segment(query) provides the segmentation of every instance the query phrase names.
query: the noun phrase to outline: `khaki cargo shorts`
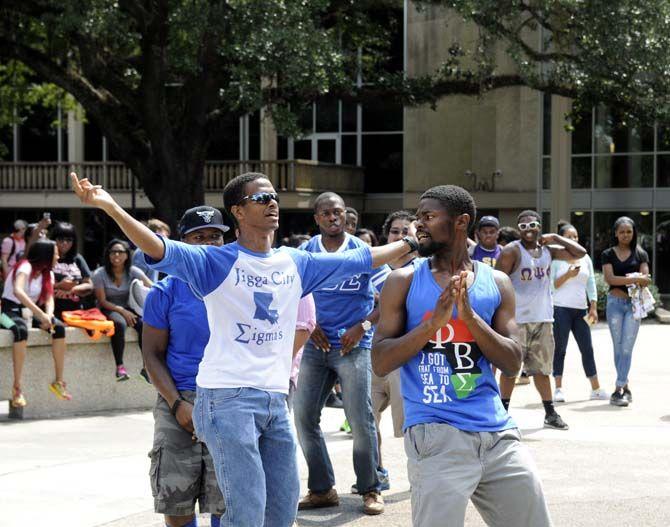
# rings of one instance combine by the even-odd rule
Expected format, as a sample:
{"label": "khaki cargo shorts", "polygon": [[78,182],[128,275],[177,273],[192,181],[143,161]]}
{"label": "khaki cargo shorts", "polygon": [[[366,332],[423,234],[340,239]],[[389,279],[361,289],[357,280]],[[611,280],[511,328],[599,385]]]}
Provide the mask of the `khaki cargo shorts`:
{"label": "khaki cargo shorts", "polygon": [[553,360],[555,347],[552,322],[541,322],[539,323],[522,323],[518,325],[519,329],[519,344],[521,345],[524,364],[523,369],[530,376],[536,374],[551,375],[553,370]]}
{"label": "khaki cargo shorts", "polygon": [[[152,459],[149,472],[155,512],[173,516],[186,516],[195,512],[195,502],[199,502],[199,513],[223,514],[225,510],[224,501],[216,479],[212,458],[205,444],[192,439],[192,434],[183,429],[172,415],[166,401],[159,394],[154,409],[154,444],[148,456]],[[181,395],[192,403],[195,399],[195,392],[182,390]]]}
{"label": "khaki cargo shorts", "polygon": [[373,412],[378,431],[382,412],[390,406],[393,424],[394,437],[398,438],[403,437],[403,424],[404,420],[403,401],[401,391],[400,370],[397,369],[383,377],[379,377],[373,373],[371,384],[371,396]]}

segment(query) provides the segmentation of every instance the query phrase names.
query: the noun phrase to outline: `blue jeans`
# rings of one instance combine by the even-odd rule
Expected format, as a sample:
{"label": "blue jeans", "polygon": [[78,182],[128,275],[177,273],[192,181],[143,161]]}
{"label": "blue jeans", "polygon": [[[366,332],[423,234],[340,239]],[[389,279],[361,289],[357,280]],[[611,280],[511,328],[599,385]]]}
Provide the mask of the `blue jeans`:
{"label": "blue jeans", "polygon": [[379,490],[380,485],[377,472],[378,462],[377,436],[371,401],[371,362],[369,349],[355,348],[346,356],[341,356],[338,349],[326,353],[315,348],[308,344],[304,349],[294,403],[294,414],[298,438],[309,469],[308,487],[312,492],[319,493],[326,492],[335,485],[334,472],[320,425],[320,414],[336,379],[340,379],[345,415],[352,430],[353,438],[353,462],[359,492],[364,493],[374,490]]}
{"label": "blue jeans", "polygon": [[193,422],[197,437],[205,442],[212,456],[218,483],[224,497],[226,508],[220,525],[232,527],[290,527],[295,520],[300,489],[296,453],[296,445],[286,405],[286,395],[249,388],[233,388],[207,389],[198,387],[196,401],[193,413]]}
{"label": "blue jeans", "polygon": [[572,331],[579,348],[582,358],[582,363],[584,371],[587,377],[591,378],[597,375],[591,336],[591,330],[583,317],[587,314],[587,309],[579,309],[556,306],[554,308],[554,320],[553,327],[554,331],[555,347],[553,363],[553,377],[563,376],[564,363],[570,332]]}
{"label": "blue jeans", "polygon": [[613,343],[615,367],[617,372],[616,386],[619,388],[628,384],[628,376],[631,366],[633,349],[640,325],[640,321],[633,318],[632,304],[631,300],[608,295],[606,309],[607,320]]}

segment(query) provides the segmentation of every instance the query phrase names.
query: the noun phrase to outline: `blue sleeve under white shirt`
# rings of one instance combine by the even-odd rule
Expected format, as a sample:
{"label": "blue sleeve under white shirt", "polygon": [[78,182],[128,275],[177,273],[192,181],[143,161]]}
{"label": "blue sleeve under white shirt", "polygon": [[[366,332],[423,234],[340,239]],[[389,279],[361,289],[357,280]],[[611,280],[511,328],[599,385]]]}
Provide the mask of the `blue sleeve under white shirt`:
{"label": "blue sleeve under white shirt", "polygon": [[[375,291],[371,278],[374,271],[369,269],[364,272],[352,273],[342,281],[329,287],[321,288],[313,294],[316,307],[317,319],[318,324],[328,339],[333,350],[339,350],[342,346],[338,332],[346,330],[363,321],[374,308],[374,301]],[[302,248],[309,253],[321,255],[330,254],[339,254],[352,249],[359,249],[367,246],[363,241],[346,233],[344,243],[334,252],[328,253],[323,244],[320,235],[313,237]],[[371,349],[373,331],[371,329],[364,334],[357,346],[366,349]]]}
{"label": "blue sleeve under white shirt", "polygon": [[315,254],[284,247],[265,253],[252,252],[235,242],[222,247],[198,246],[163,239],[165,246],[164,258],[158,263],[146,258],[151,267],[186,281],[204,299],[210,336],[197,377],[197,385],[206,388],[228,388],[245,387],[288,393],[293,345],[299,298],[315,290],[339,283],[355,274],[370,273],[372,258],[368,246],[342,254]]}

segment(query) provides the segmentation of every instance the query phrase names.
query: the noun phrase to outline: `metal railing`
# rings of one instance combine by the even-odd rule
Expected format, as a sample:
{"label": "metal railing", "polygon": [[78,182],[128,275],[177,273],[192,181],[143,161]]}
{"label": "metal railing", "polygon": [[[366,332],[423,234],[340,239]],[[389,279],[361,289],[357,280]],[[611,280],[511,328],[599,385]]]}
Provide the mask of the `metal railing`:
{"label": "metal railing", "polygon": [[[247,172],[260,172],[267,175],[277,190],[290,191],[322,191],[329,190],[338,192],[363,193],[363,168],[346,165],[320,164],[315,162],[302,160],[248,161],[233,161],[207,161],[204,170],[204,178],[205,190],[211,192],[222,191],[226,184],[237,175]],[[122,162],[85,162],[79,163],[59,162],[0,162],[0,191],[31,192],[63,192],[69,190],[68,174],[73,171],[113,192],[130,192],[132,187],[132,173]]]}

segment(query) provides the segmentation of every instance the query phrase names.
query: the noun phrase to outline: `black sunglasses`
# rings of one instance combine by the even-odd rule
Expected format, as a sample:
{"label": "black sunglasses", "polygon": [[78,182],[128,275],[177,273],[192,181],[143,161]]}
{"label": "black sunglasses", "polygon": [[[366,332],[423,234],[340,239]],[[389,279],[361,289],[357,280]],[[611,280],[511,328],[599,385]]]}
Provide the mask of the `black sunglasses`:
{"label": "black sunglasses", "polygon": [[272,199],[279,204],[279,197],[277,193],[263,192],[258,192],[251,195],[244,196],[238,203],[239,206],[243,201],[248,200],[258,204],[267,205]]}

